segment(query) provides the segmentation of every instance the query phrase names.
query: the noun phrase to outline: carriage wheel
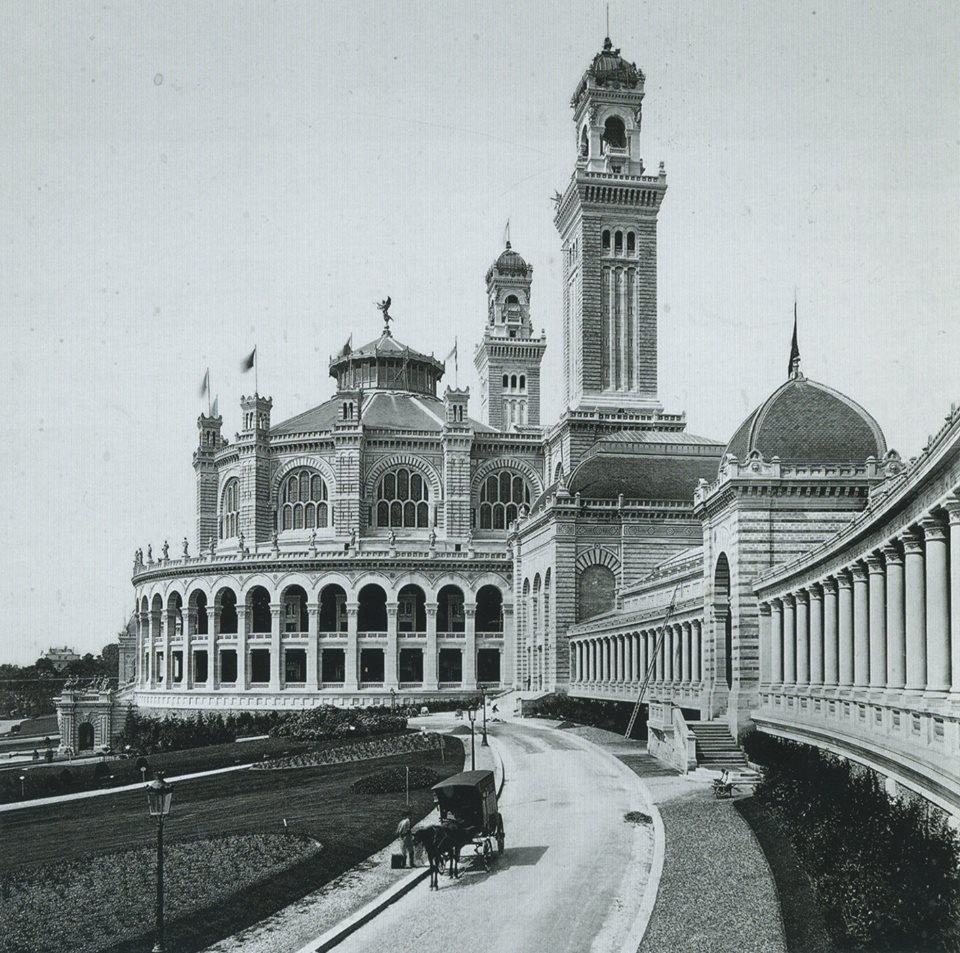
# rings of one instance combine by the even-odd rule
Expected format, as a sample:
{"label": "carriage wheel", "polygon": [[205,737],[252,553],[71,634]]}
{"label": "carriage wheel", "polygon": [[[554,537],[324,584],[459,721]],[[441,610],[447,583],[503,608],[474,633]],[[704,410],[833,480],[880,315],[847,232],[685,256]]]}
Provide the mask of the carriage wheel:
{"label": "carriage wheel", "polygon": [[502,855],[504,851],[505,843],[505,835],[502,826],[498,831],[496,837],[498,851],[498,855]]}

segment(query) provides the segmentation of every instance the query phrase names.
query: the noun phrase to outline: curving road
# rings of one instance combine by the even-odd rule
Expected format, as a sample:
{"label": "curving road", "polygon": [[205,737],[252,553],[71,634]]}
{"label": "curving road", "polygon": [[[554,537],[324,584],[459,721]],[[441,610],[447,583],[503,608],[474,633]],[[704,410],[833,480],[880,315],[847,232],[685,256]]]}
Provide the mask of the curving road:
{"label": "curving road", "polygon": [[637,779],[623,764],[588,743],[557,729],[520,723],[499,724],[493,733],[504,763],[506,782],[500,800],[506,828],[506,851],[487,873],[465,861],[459,882],[441,876],[439,892],[430,892],[426,880],[338,946],[337,953],[493,953],[619,951],[634,921],[646,884],[652,852],[652,828],[625,822],[624,813],[645,809]]}

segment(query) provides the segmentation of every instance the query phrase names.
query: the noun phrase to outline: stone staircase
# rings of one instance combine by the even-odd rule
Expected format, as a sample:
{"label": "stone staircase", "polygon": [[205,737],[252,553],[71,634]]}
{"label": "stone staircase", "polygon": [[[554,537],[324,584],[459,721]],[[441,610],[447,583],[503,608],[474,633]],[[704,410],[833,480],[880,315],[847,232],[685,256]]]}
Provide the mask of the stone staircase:
{"label": "stone staircase", "polygon": [[710,769],[735,769],[745,772],[748,768],[746,757],[737,745],[726,724],[719,721],[687,722],[688,728],[696,735],[696,753],[698,766]]}

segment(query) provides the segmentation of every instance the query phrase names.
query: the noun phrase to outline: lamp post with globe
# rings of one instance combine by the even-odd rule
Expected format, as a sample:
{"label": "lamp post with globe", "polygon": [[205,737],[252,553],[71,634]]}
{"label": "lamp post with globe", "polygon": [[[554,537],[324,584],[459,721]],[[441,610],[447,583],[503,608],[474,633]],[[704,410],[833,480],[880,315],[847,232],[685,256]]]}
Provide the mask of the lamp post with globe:
{"label": "lamp post with globe", "polygon": [[474,727],[477,715],[476,707],[471,706],[467,709],[467,713],[471,728],[470,734],[471,738],[471,770],[475,770],[475,754],[474,731]]}
{"label": "lamp post with globe", "polygon": [[156,938],[152,953],[164,953],[164,895],[163,872],[163,830],[164,818],[169,815],[171,807],[173,787],[164,781],[162,774],[158,774],[156,778],[146,786],[149,814],[157,819],[157,891],[156,914]]}

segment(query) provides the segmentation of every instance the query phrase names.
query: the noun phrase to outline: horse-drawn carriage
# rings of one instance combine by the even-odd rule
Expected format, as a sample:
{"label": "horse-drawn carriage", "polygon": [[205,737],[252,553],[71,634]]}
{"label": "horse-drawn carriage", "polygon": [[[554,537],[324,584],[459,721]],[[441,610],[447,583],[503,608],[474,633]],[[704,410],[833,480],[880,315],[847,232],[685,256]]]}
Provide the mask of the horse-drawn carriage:
{"label": "horse-drawn carriage", "polygon": [[503,820],[498,808],[495,777],[491,770],[467,771],[453,776],[433,786],[432,790],[440,815],[440,826],[422,831],[420,839],[427,849],[431,867],[431,886],[436,886],[436,871],[442,868],[443,860],[449,858],[453,875],[457,876],[459,856],[463,847],[473,845],[476,855],[488,870],[494,854],[494,844],[498,855],[503,853],[505,841]]}

